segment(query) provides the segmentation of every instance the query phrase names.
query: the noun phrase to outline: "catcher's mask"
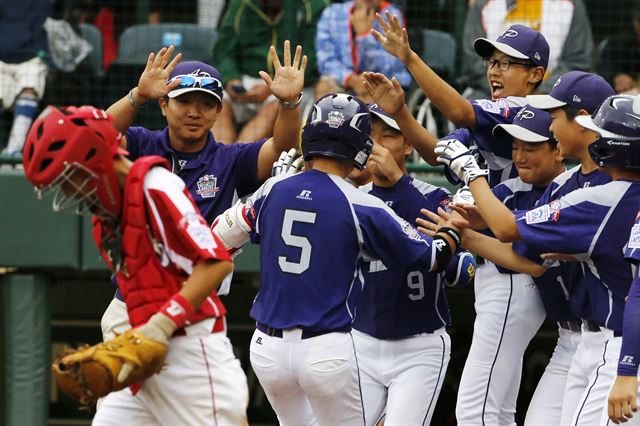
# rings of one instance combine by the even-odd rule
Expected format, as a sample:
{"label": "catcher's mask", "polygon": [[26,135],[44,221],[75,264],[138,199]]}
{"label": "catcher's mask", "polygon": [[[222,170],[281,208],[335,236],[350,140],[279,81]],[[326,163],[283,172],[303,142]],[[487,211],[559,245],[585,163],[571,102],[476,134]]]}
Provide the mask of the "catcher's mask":
{"label": "catcher's mask", "polygon": [[588,146],[589,153],[594,162],[600,167],[616,167],[624,169],[640,170],[640,95],[635,96],[623,95],[615,95],[606,99],[597,111],[591,116],[577,116],[574,120],[583,127],[597,133],[600,137]]}
{"label": "catcher's mask", "polygon": [[308,160],[314,156],[330,157],[350,160],[357,169],[362,170],[365,166],[372,149],[373,143],[370,136],[371,132],[371,118],[368,107],[358,98],[352,95],[331,93],[321,98],[316,101],[308,116],[306,124],[302,131],[301,144],[304,160]]}
{"label": "catcher's mask", "polygon": [[120,147],[122,136],[112,125],[112,118],[103,110],[90,106],[60,108],[53,106],[48,106],[35,121],[28,134],[23,154],[23,163],[27,179],[34,185],[39,199],[53,192],[53,211],[70,212],[81,215],[92,214],[102,218],[117,218],[121,208],[121,193],[113,166],[113,158],[119,154],[127,154]]}

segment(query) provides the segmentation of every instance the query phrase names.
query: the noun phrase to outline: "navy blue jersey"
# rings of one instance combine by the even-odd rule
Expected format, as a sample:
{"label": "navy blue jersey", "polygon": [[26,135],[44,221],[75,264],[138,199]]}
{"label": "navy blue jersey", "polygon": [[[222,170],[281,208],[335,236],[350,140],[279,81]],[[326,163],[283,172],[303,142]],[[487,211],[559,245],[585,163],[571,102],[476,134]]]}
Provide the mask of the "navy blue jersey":
{"label": "navy blue jersey", "polygon": [[[492,190],[493,194],[511,211],[524,210],[528,210],[535,207],[537,201],[544,192],[546,187],[536,187],[530,184],[523,182],[518,176],[504,181],[496,186]],[[504,273],[517,273],[504,267],[495,265],[499,272]],[[489,231],[490,235],[494,235]]]}
{"label": "navy blue jersey", "polygon": [[[541,276],[533,279],[539,290],[547,316],[554,321],[565,321],[578,319],[577,315],[571,310],[569,302],[573,283],[575,282],[578,271],[578,265],[574,263],[563,263],[549,269]],[[533,209],[537,204],[539,199],[548,187],[538,187],[525,183],[518,177],[504,182],[493,188],[493,193],[512,211]],[[501,273],[512,272],[506,268],[496,266]]]}
{"label": "navy blue jersey", "polygon": [[[492,132],[494,127],[499,124],[512,124],[516,115],[526,104],[526,99],[522,97],[509,97],[495,101],[483,99],[471,101],[476,117],[476,127],[459,129],[440,139],[449,139],[454,138],[460,141],[473,151],[477,150],[484,160],[489,170],[488,183],[492,187],[510,178],[517,177],[517,171],[513,164],[512,155],[512,137],[508,135],[494,136]],[[447,173],[447,177],[451,177],[451,173]]]}
{"label": "navy blue jersey", "polygon": [[637,212],[635,223],[631,229],[625,252],[625,258],[634,266],[634,279],[630,288],[627,301],[625,307],[623,329],[623,338],[617,370],[618,375],[631,376],[637,375],[640,357],[640,276],[638,266],[640,262],[640,211]]}
{"label": "navy blue jersey", "polygon": [[[588,265],[581,263],[570,262],[557,264],[541,277],[534,279],[538,285],[542,293],[556,293],[563,298],[543,297],[548,316],[553,320],[562,321],[578,319],[578,317],[589,318],[593,316],[586,288],[598,284],[598,279],[586,272]],[[564,172],[555,178],[538,201],[537,205],[547,204],[564,196],[578,189],[598,186],[611,182],[611,178],[606,174],[598,170],[583,174],[580,164]],[[543,263],[539,252],[528,247],[521,240],[513,244],[514,251],[539,264]],[[569,307],[561,300],[569,294]],[[554,270],[557,276],[550,275]],[[586,281],[593,281],[588,285]],[[558,282],[563,284],[558,286]]]}
{"label": "navy blue jersey", "polygon": [[167,159],[172,166],[172,170],[185,182],[203,217],[210,223],[239,199],[256,190],[262,182],[257,180],[258,154],[265,140],[253,143],[240,143],[225,145],[215,141],[210,131],[207,142],[203,150],[197,153],[181,153],[170,147],[168,136],[168,127],[161,131],[152,131],[142,127],[130,127],[126,134],[127,148],[132,160],[149,155],[158,155]]}
{"label": "navy blue jersey", "polygon": [[[449,324],[450,316],[442,282],[442,274],[433,272],[426,268],[388,269],[382,261],[375,261],[363,266],[364,287],[353,325],[355,329],[380,339],[391,338],[400,338],[424,332],[431,332]],[[436,212],[438,207],[446,207],[450,199],[450,193],[445,190],[405,175],[393,187],[387,188],[380,187],[371,183],[359,189],[382,200],[399,216],[411,224],[417,217],[421,217],[420,209],[424,208]]]}
{"label": "navy blue jersey", "polygon": [[251,317],[271,327],[282,329],[298,327],[313,331],[342,329],[351,325],[363,284],[362,266],[367,261],[379,259],[390,268],[403,269],[411,266],[433,268],[435,263],[435,248],[430,237],[423,236],[410,224],[396,215],[384,202],[355,188],[343,179],[317,170],[310,170],[296,175],[270,178],[246,203],[254,208],[256,217],[252,241],[261,244],[260,259],[261,281],[259,290],[251,310]]}
{"label": "navy blue jersey", "polygon": [[552,252],[572,254],[585,264],[583,283],[589,305],[590,312],[581,314],[582,318],[590,319],[607,328],[621,333],[624,304],[624,299],[628,292],[632,279],[631,265],[624,260],[623,251],[636,216],[638,200],[640,200],[640,183],[625,181],[613,181],[608,184],[576,190],[550,203],[529,211],[516,213],[516,222],[523,242],[531,249],[539,253]]}

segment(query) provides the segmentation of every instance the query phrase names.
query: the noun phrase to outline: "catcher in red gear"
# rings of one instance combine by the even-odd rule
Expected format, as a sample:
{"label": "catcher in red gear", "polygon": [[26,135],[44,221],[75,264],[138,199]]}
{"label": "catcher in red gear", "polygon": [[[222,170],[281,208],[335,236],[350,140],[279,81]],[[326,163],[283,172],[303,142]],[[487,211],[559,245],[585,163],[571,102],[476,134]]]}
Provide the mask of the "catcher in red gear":
{"label": "catcher in red gear", "polygon": [[[93,215],[95,241],[114,274],[118,275],[119,289],[126,303],[132,329],[112,340],[92,346],[63,352],[53,363],[54,375],[62,391],[85,405],[107,395],[92,424],[124,424],[139,423],[167,424],[244,423],[248,395],[239,395],[224,401],[214,400],[211,377],[222,375],[217,369],[224,369],[224,376],[237,381],[246,380],[227,339],[225,343],[226,353],[220,354],[220,339],[225,339],[224,307],[215,293],[223,279],[233,269],[230,255],[200,215],[182,180],[170,172],[166,160],[160,157],[143,157],[132,163],[120,147],[121,134],[113,127],[111,117],[103,111],[90,106],[61,108],[49,106],[35,122],[27,138],[23,159],[26,176],[41,197],[53,192],[53,210]],[[210,359],[215,347],[215,360]]]}

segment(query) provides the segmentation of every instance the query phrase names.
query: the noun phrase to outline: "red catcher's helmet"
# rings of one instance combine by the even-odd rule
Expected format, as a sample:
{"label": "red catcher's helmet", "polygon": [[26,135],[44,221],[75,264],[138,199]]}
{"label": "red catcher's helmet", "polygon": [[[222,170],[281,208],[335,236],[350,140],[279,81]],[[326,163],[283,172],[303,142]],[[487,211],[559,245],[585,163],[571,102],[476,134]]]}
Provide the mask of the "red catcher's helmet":
{"label": "red catcher's helmet", "polygon": [[35,121],[28,134],[23,153],[23,163],[27,179],[35,186],[39,196],[43,197],[46,193],[55,190],[53,205],[55,211],[71,211],[82,215],[87,207],[92,214],[105,218],[118,218],[121,207],[121,192],[113,167],[113,160],[116,155],[126,153],[120,146],[122,135],[113,127],[112,119],[105,111],[91,106],[73,107],[62,107],[48,106]]}

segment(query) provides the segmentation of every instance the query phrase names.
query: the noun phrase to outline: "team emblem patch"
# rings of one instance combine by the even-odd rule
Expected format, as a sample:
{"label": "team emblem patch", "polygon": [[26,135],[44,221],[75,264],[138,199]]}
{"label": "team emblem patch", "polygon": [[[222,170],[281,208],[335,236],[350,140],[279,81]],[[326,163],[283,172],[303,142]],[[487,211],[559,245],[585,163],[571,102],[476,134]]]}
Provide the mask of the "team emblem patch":
{"label": "team emblem patch", "polygon": [[332,111],[328,113],[327,124],[332,128],[338,128],[344,121],[344,114],[338,111]]}
{"label": "team emblem patch", "polygon": [[408,222],[404,221],[401,226],[402,230],[410,239],[415,240],[421,240],[420,234],[419,233],[415,228],[411,226]]}
{"label": "team emblem patch", "polygon": [[477,105],[481,107],[484,111],[491,113],[498,114],[500,113],[500,108],[496,102],[484,99],[480,99],[475,101]]}
{"label": "team emblem patch", "polygon": [[198,179],[197,184],[198,189],[195,192],[203,198],[210,198],[215,197],[216,193],[221,189],[217,185],[217,177],[213,175],[204,175]]}
{"label": "team emblem patch", "polygon": [[548,220],[550,215],[550,210],[549,205],[544,205],[532,210],[531,210],[526,213],[526,224],[533,224],[540,223],[544,222]]}
{"label": "team emblem patch", "polygon": [[630,235],[628,244],[628,248],[630,248],[635,249],[640,248],[640,225],[638,224],[637,224],[632,227]]}

